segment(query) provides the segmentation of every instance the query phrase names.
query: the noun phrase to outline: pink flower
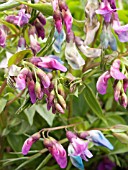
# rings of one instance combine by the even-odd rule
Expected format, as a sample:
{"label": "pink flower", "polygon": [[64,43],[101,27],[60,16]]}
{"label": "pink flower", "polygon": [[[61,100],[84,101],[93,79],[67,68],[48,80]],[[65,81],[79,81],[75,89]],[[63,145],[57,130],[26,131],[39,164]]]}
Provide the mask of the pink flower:
{"label": "pink flower", "polygon": [[0,29],[0,46],[4,48],[5,47],[6,39],[6,33],[5,33],[3,28],[1,26]]}
{"label": "pink flower", "polygon": [[41,134],[38,133],[34,134],[25,141],[22,148],[22,153],[23,155],[27,155],[30,149],[33,144],[34,143],[38,140],[40,139],[40,135]]}
{"label": "pink flower", "polygon": [[61,14],[59,10],[57,10],[55,11],[54,12],[53,16],[55,23],[56,30],[58,31],[59,34],[62,30],[62,18]]}
{"label": "pink flower", "polygon": [[31,33],[30,38],[30,45],[35,55],[41,48],[40,45],[37,40],[36,34],[32,35]]}
{"label": "pink flower", "polygon": [[65,150],[61,144],[57,142],[54,138],[50,137],[49,138],[45,138],[44,140],[44,144],[46,148],[47,148],[54,158],[60,167],[61,168],[65,168],[67,165],[67,155]]}
{"label": "pink flower", "polygon": [[120,67],[121,61],[119,59],[115,59],[117,60],[113,60],[115,61],[113,62],[111,67],[110,70],[110,74],[114,79],[121,80],[125,79],[127,77],[121,72],[120,71]]}
{"label": "pink flower", "polygon": [[18,88],[20,90],[24,90],[26,87],[26,79],[29,72],[29,71],[27,68],[23,68],[20,72],[16,79],[16,88]]}
{"label": "pink flower", "polygon": [[107,87],[108,83],[108,80],[111,76],[109,72],[110,71],[107,71],[101,75],[98,79],[96,86],[98,92],[103,95],[106,94]]}

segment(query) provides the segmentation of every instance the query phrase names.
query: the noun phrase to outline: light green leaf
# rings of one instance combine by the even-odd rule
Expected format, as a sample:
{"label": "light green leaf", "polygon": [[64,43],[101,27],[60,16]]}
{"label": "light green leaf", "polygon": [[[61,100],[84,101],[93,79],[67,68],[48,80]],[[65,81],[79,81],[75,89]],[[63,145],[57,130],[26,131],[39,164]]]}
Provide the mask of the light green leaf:
{"label": "light green leaf", "polygon": [[85,100],[90,108],[97,116],[98,117],[107,125],[108,125],[107,121],[106,121],[104,116],[100,105],[97,99],[96,98],[94,93],[91,88],[87,85],[86,86],[85,91],[83,92],[85,92],[84,96]]}
{"label": "light green leaf", "polygon": [[1,98],[0,101],[0,114],[4,109],[6,105],[7,101],[7,100],[3,98]]}
{"label": "light green leaf", "polygon": [[50,111],[52,110],[48,111],[47,108],[46,104],[42,105],[43,104],[39,104],[37,105],[36,106],[36,110],[42,118],[44,118],[49,125],[52,126],[54,118],[55,118],[55,115]]}
{"label": "light green leaf", "polygon": [[29,124],[32,126],[33,122],[33,120],[35,113],[36,110],[35,105],[32,105],[30,108],[26,109],[25,108],[25,112],[24,110],[26,116],[27,116]]}
{"label": "light green leaf", "polygon": [[117,133],[123,132],[127,132],[128,130],[128,126],[119,124],[120,125],[116,125],[110,128],[111,131]]}
{"label": "light green leaf", "polygon": [[14,64],[18,64],[23,58],[27,57],[31,57],[32,55],[32,54],[31,50],[25,50],[18,52],[11,57],[8,62],[8,65],[9,67]]}

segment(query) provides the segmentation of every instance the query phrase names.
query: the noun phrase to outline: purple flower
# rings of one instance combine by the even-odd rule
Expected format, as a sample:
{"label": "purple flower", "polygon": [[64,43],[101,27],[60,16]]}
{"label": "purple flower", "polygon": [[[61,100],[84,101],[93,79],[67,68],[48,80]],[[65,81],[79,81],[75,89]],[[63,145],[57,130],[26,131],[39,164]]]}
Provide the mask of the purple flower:
{"label": "purple flower", "polygon": [[98,79],[96,86],[98,92],[103,95],[106,94],[107,87],[108,83],[108,80],[111,76],[109,72],[110,71],[107,71],[101,75]]}
{"label": "purple flower", "polygon": [[40,13],[37,18],[38,18],[38,19],[43,26],[46,25],[46,19],[43,14]]}
{"label": "purple flower", "polygon": [[40,100],[41,100],[44,94],[43,93],[40,82],[37,81],[35,85],[35,91],[36,97]]}
{"label": "purple flower", "polygon": [[26,39],[25,41],[24,37],[20,37],[20,38],[18,42],[18,47],[22,48],[20,49],[25,49],[26,45]]}
{"label": "purple flower", "polygon": [[57,142],[54,138],[50,137],[49,138],[45,138],[44,140],[44,144],[46,148],[47,148],[54,158],[60,167],[61,168],[66,168],[67,164],[67,155],[65,150],[61,144]]}
{"label": "purple flower", "polygon": [[57,60],[56,58],[55,60],[55,56],[51,55],[49,56],[41,57],[41,60],[43,61],[39,62],[38,62],[37,66],[39,66],[41,68],[46,68],[54,70],[59,70],[63,72],[66,72],[67,70],[68,69],[64,66],[58,61]]}
{"label": "purple flower", "polygon": [[62,18],[61,14],[59,10],[57,10],[55,11],[54,12],[53,16],[55,23],[56,30],[58,31],[59,34],[62,30]]}
{"label": "purple flower", "polygon": [[18,88],[20,90],[24,90],[26,87],[26,79],[29,72],[29,71],[27,68],[23,68],[20,72],[16,79],[16,88]]}
{"label": "purple flower", "polygon": [[42,24],[39,22],[35,21],[34,24],[35,25],[38,36],[39,38],[40,36],[43,40],[45,37],[45,31]]}
{"label": "purple flower", "polygon": [[115,61],[113,62],[111,67],[110,70],[110,74],[114,79],[121,80],[125,79],[127,77],[121,72],[120,71],[120,67],[121,61],[119,59],[115,59],[117,60],[113,60]]}
{"label": "purple flower", "polygon": [[47,75],[43,70],[39,69],[38,70],[37,68],[36,73],[39,78],[41,82],[44,87],[44,88],[48,88],[49,87],[51,82],[50,81],[49,77]]}
{"label": "purple flower", "polygon": [[4,48],[5,47],[6,39],[6,34],[3,29],[4,28],[0,27],[0,46]]}
{"label": "purple flower", "polygon": [[109,0],[104,0],[104,2],[101,2],[101,6],[100,9],[96,10],[96,13],[99,14],[103,15],[105,22],[110,22],[112,15],[113,12],[115,12],[115,9],[112,9],[108,1]]}
{"label": "purple flower", "polygon": [[27,155],[30,149],[33,144],[34,143],[38,140],[40,139],[40,135],[41,134],[38,133],[34,134],[25,141],[22,148],[22,153],[23,155]]}
{"label": "purple flower", "polygon": [[27,84],[30,97],[32,103],[33,105],[36,101],[36,97],[35,88],[35,83],[33,79],[32,80],[31,76],[27,78]]}
{"label": "purple flower", "polygon": [[71,154],[71,156],[80,156],[83,160],[88,161],[87,157],[90,158],[93,156],[89,150],[88,149],[88,142],[86,142],[78,137],[77,136],[77,135],[70,131],[68,131],[67,130],[66,135],[68,139],[71,143],[72,146],[74,150],[74,153]]}
{"label": "purple flower", "polygon": [[66,11],[62,10],[62,12],[64,23],[66,27],[66,31],[68,35],[70,32],[71,32],[73,19],[71,14],[69,10]]}
{"label": "purple flower", "polygon": [[120,96],[122,87],[122,83],[119,81],[117,82],[116,80],[114,83],[114,97],[115,101],[117,101],[118,103]]}
{"label": "purple flower", "polygon": [[128,104],[128,100],[127,95],[123,92],[120,97],[120,100],[119,101],[121,105],[125,108],[126,108]]}
{"label": "purple flower", "polygon": [[105,157],[99,164],[97,170],[114,170],[112,169],[116,167],[115,163],[111,161],[108,157]]}
{"label": "purple flower", "polygon": [[14,15],[10,15],[6,17],[6,21],[14,24],[19,26],[20,27],[21,27],[28,23],[29,21],[30,15],[25,13],[25,9],[21,9],[23,10],[20,10],[17,16]]}
{"label": "purple flower", "polygon": [[123,82],[123,86],[124,92],[126,92],[128,88],[128,79],[124,79]]}
{"label": "purple flower", "polygon": [[119,40],[122,42],[128,42],[128,24],[123,26],[120,25],[119,20],[115,19],[117,20],[113,20],[113,28],[115,32],[118,36]]}
{"label": "purple flower", "polygon": [[36,34],[32,35],[31,33],[30,38],[30,45],[35,55],[41,48],[40,45],[37,40]]}

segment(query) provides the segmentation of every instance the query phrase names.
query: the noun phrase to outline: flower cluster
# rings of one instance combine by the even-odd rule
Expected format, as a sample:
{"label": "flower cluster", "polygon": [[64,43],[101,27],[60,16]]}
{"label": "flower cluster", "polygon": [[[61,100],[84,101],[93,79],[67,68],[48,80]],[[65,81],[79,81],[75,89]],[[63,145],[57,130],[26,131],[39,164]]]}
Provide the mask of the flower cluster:
{"label": "flower cluster", "polygon": [[[103,95],[106,94],[107,87],[109,78],[114,78],[114,82],[113,86],[114,90],[114,97],[115,101],[119,102],[124,108],[126,108],[128,103],[126,92],[128,87],[127,72],[126,67],[125,69],[125,64],[122,60],[118,59],[115,59],[111,66],[109,71],[107,71],[100,76],[97,82],[97,91],[101,94]],[[123,71],[120,71],[121,70]]]}
{"label": "flower cluster", "polygon": [[[119,20],[117,11],[118,9],[116,8],[116,4],[115,0],[103,0],[101,3],[100,7],[97,11],[96,9],[96,13],[102,15],[104,18],[104,22],[106,23],[104,23],[106,28],[110,26],[110,28],[112,24],[112,27],[115,32],[118,36],[119,40],[122,42],[127,42],[128,40],[128,25],[122,26],[121,25]],[[108,42],[106,42],[107,44],[109,41],[110,44],[113,40],[114,46],[114,48],[111,47],[113,51],[114,50],[118,49],[116,47],[116,41],[113,34],[112,33],[109,28],[108,29],[108,33],[104,33],[103,31],[103,33],[105,37],[104,42],[105,43],[106,39]],[[112,39],[109,38],[110,34],[112,38]]]}
{"label": "flower cluster", "polygon": [[[111,150],[113,150],[113,146],[112,145],[105,137],[100,130],[90,130],[90,131],[86,131],[79,134],[77,134],[71,131],[67,131],[66,134],[66,136],[70,143],[68,147],[68,156],[69,156],[72,163],[75,167],[81,170],[84,170],[84,165],[82,160],[88,161],[87,157],[88,158],[92,158],[93,156],[91,152],[89,151],[88,146],[89,142],[92,142],[97,145],[106,147],[107,148]],[[61,144],[55,139],[49,136],[46,138],[45,136],[43,141],[44,145],[48,150],[54,158],[60,167],[61,168],[66,168],[67,164],[67,154],[65,150]],[[35,143],[40,137],[40,133],[36,133],[27,139],[24,143],[22,149],[22,154],[24,155],[28,154],[29,151],[33,143]]]}

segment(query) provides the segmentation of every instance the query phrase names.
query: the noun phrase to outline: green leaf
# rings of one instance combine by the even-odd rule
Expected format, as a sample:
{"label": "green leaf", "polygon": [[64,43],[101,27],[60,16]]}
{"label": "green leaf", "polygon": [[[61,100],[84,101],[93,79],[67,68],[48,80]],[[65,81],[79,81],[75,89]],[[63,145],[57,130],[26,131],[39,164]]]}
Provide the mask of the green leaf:
{"label": "green leaf", "polygon": [[25,112],[24,110],[26,116],[27,116],[29,124],[32,126],[33,122],[33,120],[35,113],[36,110],[35,105],[32,105],[30,108],[26,109],[25,108]]}
{"label": "green leaf", "polygon": [[[4,11],[15,7],[20,6],[20,3],[15,0],[9,0],[9,1],[0,5],[0,11]],[[22,0],[24,1],[26,0]]]}
{"label": "green leaf", "polygon": [[31,50],[25,50],[18,52],[11,57],[8,62],[8,65],[9,67],[14,64],[18,64],[23,58],[27,57],[27,58],[32,56],[32,54]]}
{"label": "green leaf", "polygon": [[41,104],[37,105],[36,106],[36,110],[42,118],[44,118],[49,125],[52,126],[54,118],[55,118],[55,115],[50,111],[52,110],[48,111],[47,108],[46,104],[43,105]]}
{"label": "green leaf", "polygon": [[113,133],[114,136],[122,143],[127,144],[128,142],[128,135],[124,133]]}
{"label": "green leaf", "polygon": [[3,98],[1,98],[0,101],[0,114],[4,109],[6,105],[7,101],[7,100]]}
{"label": "green leaf", "polygon": [[19,3],[24,4],[34,9],[39,11],[44,14],[44,15],[49,16],[53,15],[53,11],[52,6],[47,3],[35,3],[37,4],[28,3],[21,1],[18,0]]}
{"label": "green leaf", "polygon": [[97,116],[99,118],[107,125],[108,125],[107,121],[106,121],[104,116],[100,105],[98,101],[95,96],[94,92],[92,90],[87,84],[85,89],[84,93],[85,92],[84,96],[85,100],[90,108]]}

